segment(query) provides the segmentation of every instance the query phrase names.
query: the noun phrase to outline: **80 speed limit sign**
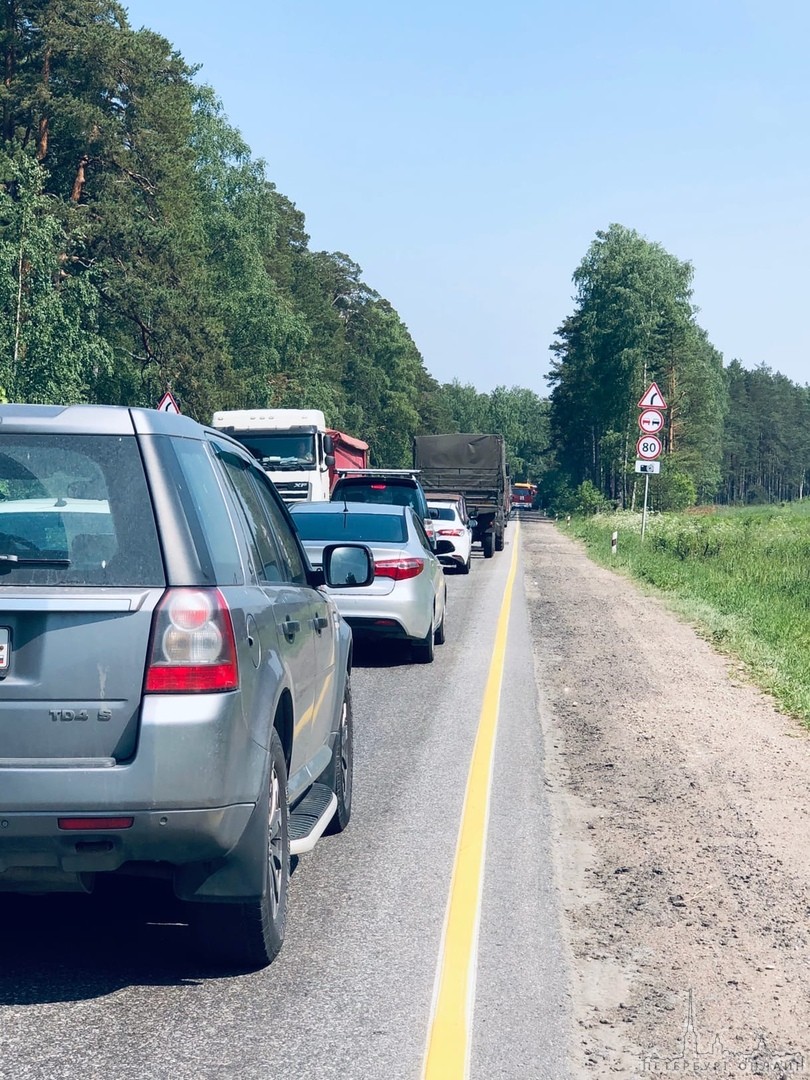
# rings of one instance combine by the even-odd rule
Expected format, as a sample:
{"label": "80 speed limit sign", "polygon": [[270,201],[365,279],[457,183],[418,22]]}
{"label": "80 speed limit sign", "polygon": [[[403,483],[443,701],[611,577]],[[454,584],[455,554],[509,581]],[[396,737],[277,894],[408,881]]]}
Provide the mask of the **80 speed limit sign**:
{"label": "80 speed limit sign", "polygon": [[658,458],[662,451],[662,444],[661,439],[654,435],[645,435],[640,438],[637,443],[637,456],[642,459],[647,460],[652,460]]}

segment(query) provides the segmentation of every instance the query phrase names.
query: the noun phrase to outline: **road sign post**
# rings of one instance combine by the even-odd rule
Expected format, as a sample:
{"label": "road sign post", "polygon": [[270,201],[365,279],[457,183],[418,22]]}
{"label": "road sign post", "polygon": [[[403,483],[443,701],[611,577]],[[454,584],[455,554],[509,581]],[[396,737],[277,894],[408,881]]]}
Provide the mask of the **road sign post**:
{"label": "road sign post", "polygon": [[645,480],[641,531],[641,542],[645,537],[648,508],[649,476],[660,472],[660,463],[659,458],[663,449],[663,443],[658,434],[664,428],[664,412],[668,407],[657,383],[652,382],[636,405],[641,411],[638,420],[638,426],[642,433],[637,442],[637,457],[635,466],[636,472],[644,474]]}

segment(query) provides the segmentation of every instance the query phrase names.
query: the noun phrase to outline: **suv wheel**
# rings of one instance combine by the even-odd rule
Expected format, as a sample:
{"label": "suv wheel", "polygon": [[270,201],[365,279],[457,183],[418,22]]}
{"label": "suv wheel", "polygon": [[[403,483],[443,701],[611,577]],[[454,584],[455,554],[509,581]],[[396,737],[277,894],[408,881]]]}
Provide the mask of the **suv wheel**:
{"label": "suv wheel", "polygon": [[337,796],[337,807],[334,815],[325,831],[326,835],[342,832],[350,821],[352,803],[353,771],[353,723],[351,685],[347,674],[339,726],[331,762],[322,777],[322,782]]}
{"label": "suv wheel", "polygon": [[270,767],[267,792],[268,822],[265,862],[265,885],[262,898],[240,903],[202,903],[193,905],[191,914],[192,926],[204,952],[213,960],[244,969],[257,969],[269,965],[280,951],[285,933],[290,867],[288,824],[289,820],[286,764],[278,733],[273,729],[270,747]]}

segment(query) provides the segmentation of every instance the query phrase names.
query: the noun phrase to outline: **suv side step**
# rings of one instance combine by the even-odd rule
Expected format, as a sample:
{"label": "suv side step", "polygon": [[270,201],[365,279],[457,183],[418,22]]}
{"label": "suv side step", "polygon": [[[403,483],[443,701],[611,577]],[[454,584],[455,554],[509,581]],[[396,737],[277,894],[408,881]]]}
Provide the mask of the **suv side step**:
{"label": "suv side step", "polygon": [[312,850],[331,820],[337,807],[337,797],[326,785],[314,784],[304,797],[290,813],[289,823],[290,855],[300,855]]}

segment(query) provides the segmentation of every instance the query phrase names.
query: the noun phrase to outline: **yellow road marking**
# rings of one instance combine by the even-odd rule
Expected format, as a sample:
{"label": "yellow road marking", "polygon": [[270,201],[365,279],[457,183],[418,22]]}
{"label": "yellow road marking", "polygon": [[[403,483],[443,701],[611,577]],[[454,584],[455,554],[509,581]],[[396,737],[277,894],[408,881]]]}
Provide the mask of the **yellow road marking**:
{"label": "yellow road marking", "polygon": [[511,563],[497,626],[492,657],[466,787],[436,978],[422,1080],[463,1080],[469,1075],[470,1053],[477,961],[477,949],[494,753],[509,617],[518,556],[519,524],[514,522]]}

